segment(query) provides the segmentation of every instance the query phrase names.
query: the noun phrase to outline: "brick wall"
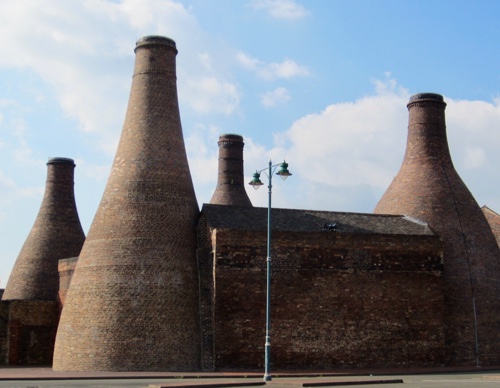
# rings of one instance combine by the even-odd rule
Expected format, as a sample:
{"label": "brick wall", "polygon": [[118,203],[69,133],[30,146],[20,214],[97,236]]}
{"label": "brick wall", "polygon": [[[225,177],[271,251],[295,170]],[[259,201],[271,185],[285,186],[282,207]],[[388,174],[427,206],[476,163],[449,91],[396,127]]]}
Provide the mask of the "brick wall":
{"label": "brick wall", "polygon": [[[7,343],[8,345],[8,317],[9,311],[8,307],[10,302],[4,301],[0,301],[0,365],[7,364],[8,357],[7,353],[8,349]],[[0,288],[0,299],[4,290]]]}
{"label": "brick wall", "polygon": [[[272,254],[271,329],[271,360],[274,369],[324,369],[348,367],[372,367],[440,366],[444,362],[444,332],[443,259],[442,242],[435,236],[392,236],[327,232],[312,233],[274,232]],[[214,254],[214,293],[213,304],[215,369],[263,369],[265,329],[265,281],[266,233],[258,231],[240,231],[216,230],[212,239]]]}
{"label": "brick wall", "polygon": [[2,338],[6,341],[2,345],[2,355],[4,363],[11,365],[51,365],[55,338],[59,316],[58,302],[54,301],[4,301],[1,303],[0,314],[3,322],[6,314],[8,320],[5,331],[2,331]]}
{"label": "brick wall", "polygon": [[69,288],[71,281],[78,259],[78,257],[68,258],[59,260],[58,264],[59,280],[59,284],[58,297],[61,310],[64,305],[66,297],[67,292]]}
{"label": "brick wall", "polygon": [[197,257],[199,276],[199,293],[200,327],[200,332],[202,340],[201,347],[201,369],[205,371],[212,371],[215,369],[214,346],[214,317],[213,302],[214,290],[213,267],[213,259],[211,237],[210,229],[207,227],[206,218],[200,218],[197,230],[198,247],[197,252]]}

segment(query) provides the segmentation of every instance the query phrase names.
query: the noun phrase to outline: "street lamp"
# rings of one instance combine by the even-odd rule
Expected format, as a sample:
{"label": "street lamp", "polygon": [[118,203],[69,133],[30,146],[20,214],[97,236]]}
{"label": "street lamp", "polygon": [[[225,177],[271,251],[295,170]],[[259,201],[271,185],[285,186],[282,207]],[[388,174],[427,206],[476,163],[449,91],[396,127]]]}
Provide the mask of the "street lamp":
{"label": "street lamp", "polygon": [[[257,171],[253,174],[253,178],[249,183],[256,190],[265,183],[260,180],[260,174],[263,172],[268,176],[268,212],[267,235],[267,257],[266,261],[267,265],[267,271],[266,280],[267,284],[266,289],[266,325],[265,348],[265,373],[263,379],[265,381],[271,381],[272,377],[270,373],[270,352],[271,348],[270,335],[270,319],[271,269],[271,210],[272,188],[272,177],[274,173],[280,176],[282,180],[286,180],[287,177],[293,175],[287,170],[288,164],[285,162],[273,165],[271,159],[269,162],[268,168]],[[278,167],[280,167],[279,171],[275,172]]]}

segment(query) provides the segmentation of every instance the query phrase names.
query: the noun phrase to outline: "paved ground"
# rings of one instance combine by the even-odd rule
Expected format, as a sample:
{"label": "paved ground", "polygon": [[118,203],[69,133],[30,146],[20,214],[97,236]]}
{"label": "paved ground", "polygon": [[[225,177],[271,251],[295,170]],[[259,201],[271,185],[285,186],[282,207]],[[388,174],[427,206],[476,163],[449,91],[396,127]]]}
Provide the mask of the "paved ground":
{"label": "paved ground", "polygon": [[[49,388],[66,388],[89,387],[97,388],[122,387],[127,388],[196,387],[200,388],[213,387],[227,387],[264,386],[261,374],[227,373],[182,374],[168,373],[134,372],[120,373],[98,372],[86,373],[54,372],[47,368],[10,368],[0,367],[0,387]],[[430,388],[466,388],[470,387],[489,388],[500,388],[500,369],[489,368],[486,370],[482,369],[468,370],[431,370],[425,370],[403,371],[384,371],[380,374],[366,371],[354,371],[350,373],[310,374],[280,374],[274,375],[273,380],[264,384],[270,388],[316,387],[375,387]]]}

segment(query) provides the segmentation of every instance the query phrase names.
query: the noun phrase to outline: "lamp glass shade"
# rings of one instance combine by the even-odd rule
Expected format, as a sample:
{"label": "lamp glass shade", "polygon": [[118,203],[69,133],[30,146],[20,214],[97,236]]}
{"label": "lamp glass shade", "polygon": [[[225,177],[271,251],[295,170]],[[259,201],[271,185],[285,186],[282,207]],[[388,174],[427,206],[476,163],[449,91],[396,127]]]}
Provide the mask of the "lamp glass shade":
{"label": "lamp glass shade", "polygon": [[280,176],[283,181],[287,179],[287,177],[292,175],[288,170],[288,162],[287,164],[285,160],[284,162],[280,164],[280,169],[276,174]]}
{"label": "lamp glass shade", "polygon": [[256,190],[261,186],[263,185],[263,183],[260,179],[260,174],[259,172],[255,172],[253,175],[253,179],[248,183]]}

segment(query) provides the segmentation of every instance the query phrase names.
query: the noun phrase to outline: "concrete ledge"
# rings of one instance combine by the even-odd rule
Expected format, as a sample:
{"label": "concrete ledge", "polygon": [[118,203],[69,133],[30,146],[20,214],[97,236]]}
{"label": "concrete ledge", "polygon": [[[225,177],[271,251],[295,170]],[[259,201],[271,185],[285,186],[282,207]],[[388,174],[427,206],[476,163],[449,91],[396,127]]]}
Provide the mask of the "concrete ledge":
{"label": "concrete ledge", "polygon": [[[272,386],[274,382],[267,383],[260,381],[243,381],[239,382],[235,381],[227,381],[229,382],[207,383],[201,382],[199,383],[187,382],[183,384],[179,382],[174,383],[160,384],[161,385],[153,384],[149,385],[149,388],[209,388],[240,387],[263,386],[268,385]],[[342,386],[365,385],[388,384],[401,384],[405,382],[401,379],[393,379],[389,380],[366,380],[344,381],[326,381],[314,383],[312,382],[306,383],[302,383],[302,387],[327,387]]]}
{"label": "concrete ledge", "polygon": [[267,384],[263,381],[259,382],[221,382],[213,384],[209,383],[201,383],[197,384],[195,383],[177,384],[171,383],[173,384],[167,384],[157,385],[153,384],[149,385],[149,388],[213,388],[236,387],[243,387],[260,386],[264,386]]}
{"label": "concrete ledge", "polygon": [[401,384],[405,382],[401,379],[392,379],[390,380],[375,380],[353,381],[322,382],[318,383],[305,383],[301,385],[304,387],[320,387],[341,386],[364,385],[387,384]]}

